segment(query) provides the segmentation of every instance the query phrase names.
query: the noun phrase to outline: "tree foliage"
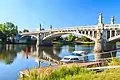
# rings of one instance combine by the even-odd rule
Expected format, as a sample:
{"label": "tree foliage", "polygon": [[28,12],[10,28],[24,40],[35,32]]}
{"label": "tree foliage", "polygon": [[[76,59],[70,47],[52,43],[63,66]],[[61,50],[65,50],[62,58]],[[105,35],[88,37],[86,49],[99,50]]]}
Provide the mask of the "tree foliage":
{"label": "tree foliage", "polygon": [[17,26],[16,27],[13,23],[9,22],[7,22],[3,24],[0,24],[0,40],[1,38],[3,42],[4,41],[8,39],[7,38],[13,37],[18,33]]}
{"label": "tree foliage", "polygon": [[91,41],[91,40],[84,36],[81,36],[80,40],[81,38],[81,41],[86,42],[87,41]]}
{"label": "tree foliage", "polygon": [[29,32],[29,30],[28,29],[24,29],[23,32]]}
{"label": "tree foliage", "polygon": [[67,39],[68,37],[68,41],[74,41],[76,38],[76,36],[72,34],[68,35]]}

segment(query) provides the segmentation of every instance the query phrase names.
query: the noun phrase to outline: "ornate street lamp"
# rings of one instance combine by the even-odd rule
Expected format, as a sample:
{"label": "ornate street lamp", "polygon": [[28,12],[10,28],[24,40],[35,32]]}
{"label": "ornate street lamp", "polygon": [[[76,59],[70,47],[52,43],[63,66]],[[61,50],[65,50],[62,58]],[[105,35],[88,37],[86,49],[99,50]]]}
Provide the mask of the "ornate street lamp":
{"label": "ornate street lamp", "polygon": [[52,25],[50,25],[50,29],[52,33]]}
{"label": "ornate street lamp", "polygon": [[39,26],[40,32],[41,30],[41,23]]}

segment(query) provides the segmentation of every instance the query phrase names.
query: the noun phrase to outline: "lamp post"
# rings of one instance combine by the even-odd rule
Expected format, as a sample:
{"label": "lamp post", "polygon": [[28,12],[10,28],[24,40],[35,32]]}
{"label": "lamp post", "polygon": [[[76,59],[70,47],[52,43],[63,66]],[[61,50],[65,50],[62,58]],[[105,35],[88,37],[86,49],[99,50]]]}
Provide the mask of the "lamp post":
{"label": "lamp post", "polygon": [[39,26],[40,32],[41,30],[41,23]]}
{"label": "lamp post", "polygon": [[50,28],[52,34],[52,25],[50,25]]}

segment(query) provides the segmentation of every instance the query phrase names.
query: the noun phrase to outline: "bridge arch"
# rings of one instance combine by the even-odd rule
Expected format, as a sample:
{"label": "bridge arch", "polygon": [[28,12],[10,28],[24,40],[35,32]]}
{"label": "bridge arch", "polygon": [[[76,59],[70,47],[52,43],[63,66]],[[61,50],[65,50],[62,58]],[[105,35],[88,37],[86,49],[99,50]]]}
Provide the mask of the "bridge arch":
{"label": "bridge arch", "polygon": [[119,39],[120,41],[120,35],[119,35],[109,38],[107,42],[111,42],[116,41]]}
{"label": "bridge arch", "polygon": [[92,37],[88,35],[75,32],[56,32],[58,33],[54,33],[47,36],[43,38],[43,41],[48,40],[50,40],[56,37],[61,36],[67,34],[75,34],[84,36],[90,39],[91,40],[95,41],[95,38]]}
{"label": "bridge arch", "polygon": [[19,37],[19,41],[17,42],[22,43],[28,44],[26,43],[35,44],[36,44],[37,40],[37,37],[34,35],[22,35]]}
{"label": "bridge arch", "polygon": [[35,37],[33,38],[37,39],[37,36],[33,35],[23,35],[19,38],[22,39],[24,37]]}

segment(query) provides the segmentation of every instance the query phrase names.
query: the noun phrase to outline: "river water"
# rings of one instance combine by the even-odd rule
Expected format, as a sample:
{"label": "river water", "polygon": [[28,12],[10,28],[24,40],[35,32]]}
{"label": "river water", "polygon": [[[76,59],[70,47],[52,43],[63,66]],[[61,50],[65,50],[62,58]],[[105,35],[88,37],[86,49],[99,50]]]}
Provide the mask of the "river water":
{"label": "river water", "polygon": [[[59,60],[65,56],[70,55],[70,53],[76,50],[83,50],[88,52],[88,54],[93,54],[93,50],[94,46],[87,45],[89,46],[78,45],[70,46],[66,45],[59,47],[37,47],[34,45],[0,45],[0,80],[17,80],[19,76],[19,71],[26,69],[29,69],[34,68],[40,66],[45,67],[43,66],[48,66],[51,64],[48,62],[48,58],[51,59],[59,61]],[[43,61],[39,66],[37,59],[38,61],[38,58],[45,60],[44,59],[47,61]],[[89,62],[90,61],[94,60],[94,55],[92,55],[88,57]],[[117,56],[119,56],[120,54],[119,52],[117,52]]]}

